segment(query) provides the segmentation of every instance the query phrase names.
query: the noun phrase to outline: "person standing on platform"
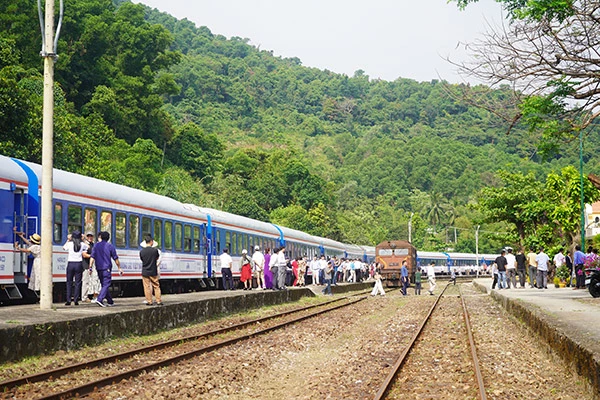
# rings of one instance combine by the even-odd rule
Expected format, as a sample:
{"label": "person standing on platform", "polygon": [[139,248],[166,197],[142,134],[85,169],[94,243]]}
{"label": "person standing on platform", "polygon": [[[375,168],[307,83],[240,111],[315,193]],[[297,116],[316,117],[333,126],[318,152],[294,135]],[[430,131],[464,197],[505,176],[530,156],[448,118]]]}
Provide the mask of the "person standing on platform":
{"label": "person standing on platform", "polygon": [[456,285],[456,274],[455,269],[451,269],[451,273],[450,282],[454,283],[452,284],[455,285]]}
{"label": "person standing on platform", "polygon": [[401,272],[402,293],[404,297],[405,296],[407,295],[407,289],[409,281],[407,265],[407,261],[405,260],[404,260],[402,261]]}
{"label": "person standing on platform", "polygon": [[435,264],[434,262],[431,262],[427,268],[427,275],[429,287],[428,291],[432,296],[436,286],[435,272],[434,268]]}
{"label": "person standing on platform", "polygon": [[530,251],[527,255],[527,259],[529,270],[529,278],[530,288],[535,288],[536,286],[537,270],[537,262],[536,260],[537,254],[531,250]]}
{"label": "person standing on platform", "polygon": [[314,254],[313,259],[310,263],[310,266],[312,274],[312,284],[315,285],[320,285],[319,274],[319,262],[316,255],[315,256]]}
{"label": "person standing on platform", "polygon": [[[79,301],[81,297],[83,268],[83,252],[88,251],[88,245],[82,241],[82,236],[80,231],[74,231],[67,237],[67,241],[63,246],[63,250],[68,251],[66,277],[66,300],[65,305],[70,306],[74,300],[75,305],[79,305]],[[75,288],[74,295],[72,289],[74,280]]]}
{"label": "person standing on platform", "polygon": [[297,286],[299,281],[299,263],[300,257],[296,257],[296,258],[292,260],[291,265],[292,265],[292,269],[293,279],[292,286]]}
{"label": "person standing on platform", "polygon": [[568,251],[567,250],[567,254],[565,256],[565,264],[568,269],[570,274],[569,278],[567,282],[567,287],[571,287],[572,286],[573,268],[573,261],[572,252]]}
{"label": "person standing on platform", "polygon": [[100,291],[101,287],[97,272],[95,268],[90,268],[90,259],[94,244],[94,236],[91,232],[86,235],[86,244],[88,245],[88,249],[82,254],[84,271],[82,277],[82,300],[86,302],[96,298]]}
{"label": "person standing on platform", "polygon": [[271,249],[266,247],[264,255],[264,288],[267,289],[272,289],[273,287],[273,275],[270,268],[271,265],[270,262],[272,258]]}
{"label": "person standing on platform", "polygon": [[326,295],[332,295],[331,283],[332,279],[333,267],[330,263],[328,263],[324,270],[324,280],[326,287],[323,289],[322,293]]}
{"label": "person standing on platform", "polygon": [[269,268],[271,272],[272,276],[272,289],[274,290],[278,290],[279,286],[279,282],[278,259],[278,254],[280,250],[280,248],[275,248],[269,262]]}
{"label": "person standing on platform", "polygon": [[152,296],[153,290],[157,306],[162,306],[161,291],[159,281],[159,276],[158,267],[160,264],[160,251],[154,246],[154,242],[151,235],[147,234],[145,237],[145,246],[140,251],[139,256],[142,262],[142,278],[146,304],[148,306],[153,306],[153,301]]}
{"label": "person standing on platform", "polygon": [[244,286],[244,290],[252,290],[252,259],[248,256],[246,248],[242,250],[242,255],[240,260],[241,272],[240,279],[242,283],[243,281]]}
{"label": "person standing on platform", "polygon": [[302,286],[301,287],[305,286],[305,277],[307,266],[306,255],[299,260],[299,265],[298,276],[299,274],[298,286]]}
{"label": "person standing on platform", "polygon": [[550,261],[548,255],[544,253],[544,249],[540,247],[540,250],[536,258],[537,266],[537,285],[538,289],[547,289],[547,285],[548,269]]}
{"label": "person standing on platform", "polygon": [[337,277],[338,269],[340,264],[339,261],[335,255],[334,255],[330,261],[332,264],[333,268],[332,281],[332,285],[337,286]]}
{"label": "person standing on platform", "polygon": [[496,264],[494,261],[491,266],[491,273],[493,277],[492,289],[493,291],[498,283],[498,269]]}
{"label": "person standing on platform", "polygon": [[234,290],[234,285],[232,271],[233,261],[231,257],[228,253],[229,251],[227,247],[225,247],[222,254],[220,255],[220,259],[222,279],[222,283],[224,290]]}
{"label": "person standing on platform", "polygon": [[507,260],[505,256],[506,252],[503,248],[500,255],[495,260],[496,266],[497,264],[498,274],[498,288],[501,289],[506,289],[507,287],[506,276],[506,272]]}
{"label": "person standing on platform", "polygon": [[260,252],[260,248],[257,244],[254,248],[254,252],[252,258],[254,264],[254,268],[255,268],[254,272],[257,282],[257,289],[266,289],[264,277],[265,273],[265,256]]}
{"label": "person standing on platform", "polygon": [[103,300],[107,300],[108,306],[113,306],[114,302],[110,293],[110,288],[112,280],[111,272],[112,268],[112,260],[114,260],[117,266],[120,275],[122,275],[123,271],[120,266],[120,262],[114,246],[109,242],[110,234],[103,230],[99,235],[99,241],[93,248],[90,260],[90,269],[95,266],[101,283],[101,290],[98,296],[94,302],[95,303],[102,307],[106,307]]}
{"label": "person standing on platform", "polygon": [[516,259],[512,252],[513,252],[513,248],[508,248],[505,257],[507,261],[506,269],[507,281],[507,288],[510,289],[511,287],[516,288]]}
{"label": "person standing on platform", "polygon": [[523,248],[521,247],[518,252],[515,258],[516,258],[517,268],[517,273],[519,277],[520,288],[525,288],[526,263],[527,261],[525,254],[524,256]]}
{"label": "person standing on platform", "polygon": [[585,289],[585,277],[583,269],[585,261],[585,256],[581,249],[581,245],[576,245],[575,250],[573,262],[575,270],[576,285],[574,289]]}
{"label": "person standing on platform", "polygon": [[559,249],[558,251],[553,258],[553,262],[554,266],[553,273],[548,275],[554,276],[555,271],[556,271],[566,262],[566,258],[564,254],[562,252],[563,249]]}
{"label": "person standing on platform", "polygon": [[282,246],[277,254],[277,259],[276,263],[277,267],[277,285],[278,283],[277,290],[285,290],[287,289],[285,285],[287,272],[287,262],[285,254],[285,250],[286,250],[285,246]]}
{"label": "person standing on platform", "polygon": [[415,295],[420,295],[421,293],[421,288],[422,278],[421,267],[417,267],[417,269],[415,273]]}

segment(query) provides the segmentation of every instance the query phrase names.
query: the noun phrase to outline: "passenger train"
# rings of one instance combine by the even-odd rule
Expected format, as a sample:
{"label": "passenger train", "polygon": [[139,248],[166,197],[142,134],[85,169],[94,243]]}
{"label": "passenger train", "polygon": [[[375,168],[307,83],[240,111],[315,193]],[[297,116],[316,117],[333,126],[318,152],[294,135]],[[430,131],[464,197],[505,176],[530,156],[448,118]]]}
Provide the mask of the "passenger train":
{"label": "passenger train", "polygon": [[500,254],[480,254],[448,252],[431,252],[419,251],[417,254],[417,265],[424,269],[433,262],[435,263],[434,270],[437,275],[441,275],[450,274],[450,271],[454,271],[457,275],[482,274],[487,273],[489,267]]}
{"label": "passenger train", "polygon": [[[220,273],[219,256],[226,245],[234,261],[234,276],[239,276],[239,259],[244,248],[251,254],[255,246],[272,249],[285,244],[288,257],[321,255],[358,258],[368,261],[374,258],[374,248],[347,244],[269,223],[191,204],[184,204],[167,197],[80,175],[55,169],[53,176],[53,239],[53,301],[64,301],[67,258],[67,253],[62,249],[68,234],[76,230],[96,235],[100,230],[109,232],[118,254],[124,274],[113,276],[114,295],[129,296],[142,294],[139,246],[145,234],[151,234],[159,244],[162,253],[161,274],[161,287],[165,293],[178,293],[220,287]],[[0,156],[0,299],[0,305],[37,301],[37,295],[26,288],[29,259],[26,253],[15,252],[14,245],[18,240],[13,227],[29,236],[40,231],[40,193],[41,165],[7,157]]]}

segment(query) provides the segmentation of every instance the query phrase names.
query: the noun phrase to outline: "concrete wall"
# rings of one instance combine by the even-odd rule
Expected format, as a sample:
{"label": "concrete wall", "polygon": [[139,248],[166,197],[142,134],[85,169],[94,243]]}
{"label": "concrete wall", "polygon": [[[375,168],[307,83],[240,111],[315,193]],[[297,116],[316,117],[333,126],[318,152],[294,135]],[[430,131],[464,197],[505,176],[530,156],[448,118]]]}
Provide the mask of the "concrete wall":
{"label": "concrete wall", "polygon": [[[258,308],[265,306],[297,301],[303,297],[312,297],[316,294],[308,288],[299,288],[294,290],[280,291],[255,291],[233,296],[206,299],[186,300],[176,303],[169,303],[162,307],[144,307],[136,306],[127,310],[103,309],[111,312],[99,313],[91,317],[75,317],[71,320],[37,324],[17,325],[0,330],[0,363],[22,359],[24,357],[52,353],[59,350],[70,350],[106,342],[109,339],[134,335],[146,335],[204,321],[218,315],[235,313]],[[336,286],[332,287],[333,293],[342,293],[352,291],[370,289],[374,282]],[[323,287],[316,287],[315,291],[319,292]]]}

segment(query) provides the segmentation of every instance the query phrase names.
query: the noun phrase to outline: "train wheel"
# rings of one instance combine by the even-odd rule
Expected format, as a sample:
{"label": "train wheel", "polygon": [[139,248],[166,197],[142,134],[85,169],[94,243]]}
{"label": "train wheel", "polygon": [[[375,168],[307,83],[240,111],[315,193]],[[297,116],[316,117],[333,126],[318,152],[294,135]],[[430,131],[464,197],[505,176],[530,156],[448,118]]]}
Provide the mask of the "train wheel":
{"label": "train wheel", "polygon": [[589,291],[592,296],[592,297],[596,298],[600,297],[600,274],[595,273],[597,274],[593,274],[590,280],[589,289]]}

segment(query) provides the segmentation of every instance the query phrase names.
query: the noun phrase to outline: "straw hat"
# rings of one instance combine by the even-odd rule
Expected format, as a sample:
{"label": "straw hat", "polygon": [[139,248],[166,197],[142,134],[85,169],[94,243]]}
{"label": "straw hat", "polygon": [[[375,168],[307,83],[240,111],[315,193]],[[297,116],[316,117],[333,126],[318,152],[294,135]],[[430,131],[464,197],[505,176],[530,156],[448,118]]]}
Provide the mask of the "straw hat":
{"label": "straw hat", "polygon": [[34,234],[30,236],[30,241],[35,244],[38,244],[38,246],[41,242],[41,236],[37,234]]}

